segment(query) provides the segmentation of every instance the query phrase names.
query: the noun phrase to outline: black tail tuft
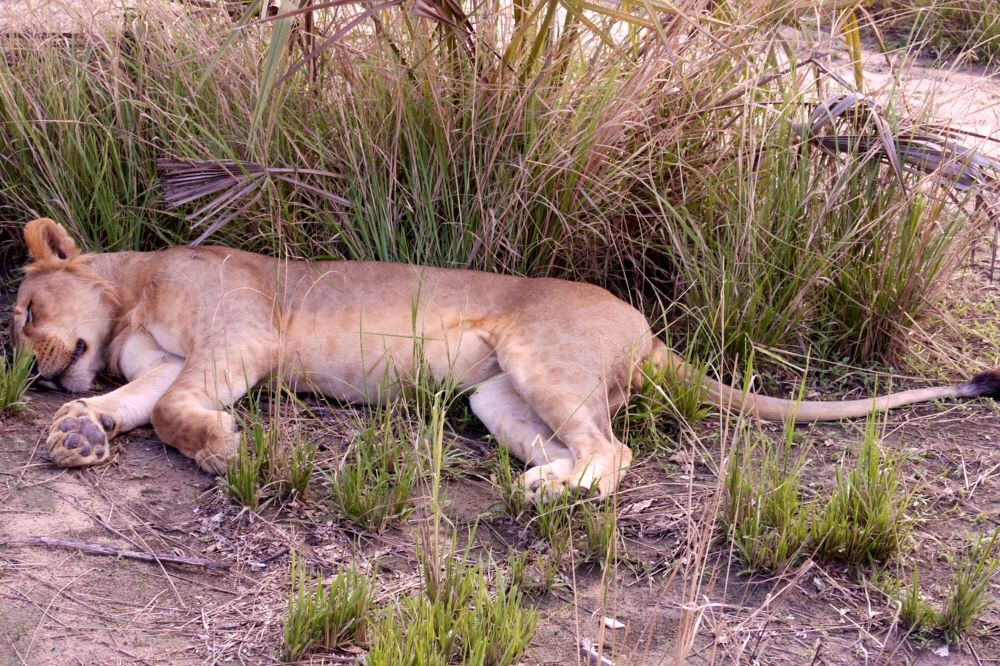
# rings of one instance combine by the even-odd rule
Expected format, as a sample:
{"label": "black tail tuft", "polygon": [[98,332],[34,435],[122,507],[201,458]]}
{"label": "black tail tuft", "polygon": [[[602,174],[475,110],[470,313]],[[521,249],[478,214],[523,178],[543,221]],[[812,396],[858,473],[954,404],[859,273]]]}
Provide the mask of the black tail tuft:
{"label": "black tail tuft", "polygon": [[960,386],[960,397],[972,398],[973,397],[989,397],[1000,402],[1000,371],[989,371],[979,374]]}

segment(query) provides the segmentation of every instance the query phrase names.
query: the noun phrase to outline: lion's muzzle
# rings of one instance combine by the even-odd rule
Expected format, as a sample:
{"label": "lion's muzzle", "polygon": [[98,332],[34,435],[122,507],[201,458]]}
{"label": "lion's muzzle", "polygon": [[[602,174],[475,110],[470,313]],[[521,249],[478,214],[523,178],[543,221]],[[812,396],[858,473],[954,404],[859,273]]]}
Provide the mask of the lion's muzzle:
{"label": "lion's muzzle", "polygon": [[72,349],[58,340],[50,339],[35,343],[33,348],[36,361],[37,371],[42,379],[42,385],[55,389],[65,390],[61,383],[60,378],[74,366],[88,349],[87,343],[81,337]]}

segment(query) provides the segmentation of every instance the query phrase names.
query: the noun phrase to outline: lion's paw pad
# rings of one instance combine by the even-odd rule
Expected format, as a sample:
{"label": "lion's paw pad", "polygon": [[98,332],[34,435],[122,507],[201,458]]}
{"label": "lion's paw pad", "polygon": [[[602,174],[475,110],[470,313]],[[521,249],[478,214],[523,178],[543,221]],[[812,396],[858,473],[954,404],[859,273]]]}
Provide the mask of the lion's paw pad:
{"label": "lion's paw pad", "polygon": [[51,428],[47,443],[52,462],[61,467],[71,467],[93,465],[106,461],[110,454],[107,433],[114,430],[114,421],[107,414],[98,414],[81,401],[77,401],[64,406],[57,415]]}

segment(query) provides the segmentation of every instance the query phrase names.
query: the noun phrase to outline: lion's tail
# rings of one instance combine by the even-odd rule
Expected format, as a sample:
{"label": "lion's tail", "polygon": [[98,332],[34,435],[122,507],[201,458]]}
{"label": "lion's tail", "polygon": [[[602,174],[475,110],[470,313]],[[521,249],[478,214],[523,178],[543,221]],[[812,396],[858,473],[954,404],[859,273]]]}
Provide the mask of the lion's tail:
{"label": "lion's tail", "polygon": [[[705,402],[733,413],[751,413],[763,420],[774,421],[792,420],[798,422],[832,421],[865,416],[873,412],[886,410],[905,405],[947,398],[965,399],[986,396],[1000,401],[1000,371],[990,371],[978,375],[966,382],[952,386],[908,390],[875,398],[839,401],[797,401],[747,393],[706,377],[701,378],[707,389]],[[700,373],[658,339],[654,339],[653,348],[647,359],[658,369],[667,371],[678,380],[689,381],[699,377]],[[640,386],[642,374],[637,370]]]}

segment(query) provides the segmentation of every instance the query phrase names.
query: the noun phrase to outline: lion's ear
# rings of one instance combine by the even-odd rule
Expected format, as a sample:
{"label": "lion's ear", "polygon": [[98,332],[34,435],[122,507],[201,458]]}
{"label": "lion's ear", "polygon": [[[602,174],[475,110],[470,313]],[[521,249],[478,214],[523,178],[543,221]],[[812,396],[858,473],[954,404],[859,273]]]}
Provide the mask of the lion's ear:
{"label": "lion's ear", "polygon": [[64,263],[80,255],[80,250],[62,226],[48,218],[40,218],[27,223],[24,232],[25,239],[30,257],[37,261]]}

